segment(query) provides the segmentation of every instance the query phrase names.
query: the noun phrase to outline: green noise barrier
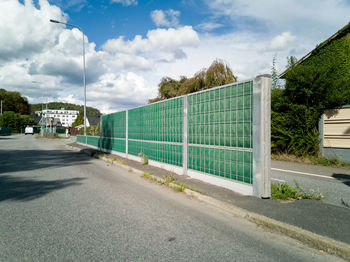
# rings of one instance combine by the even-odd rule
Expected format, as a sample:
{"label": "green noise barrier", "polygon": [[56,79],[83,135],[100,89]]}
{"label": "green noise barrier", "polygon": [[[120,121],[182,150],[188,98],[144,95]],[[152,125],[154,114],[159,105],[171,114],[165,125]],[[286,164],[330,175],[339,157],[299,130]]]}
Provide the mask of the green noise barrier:
{"label": "green noise barrier", "polygon": [[[248,81],[226,85],[155,103],[119,112],[102,116],[101,125],[101,135],[97,137],[91,137],[77,136],[77,142],[94,147],[106,152],[114,152],[131,159],[146,155],[149,160],[154,160],[151,164],[166,168],[175,172],[188,175],[205,181],[229,188],[241,193],[261,197],[270,197],[270,177],[269,173],[270,163],[270,95],[271,82],[269,77],[261,76]],[[171,167],[178,167],[174,171]]]}
{"label": "green noise barrier", "polygon": [[12,133],[12,128],[2,127],[0,127],[0,135],[11,135]]}

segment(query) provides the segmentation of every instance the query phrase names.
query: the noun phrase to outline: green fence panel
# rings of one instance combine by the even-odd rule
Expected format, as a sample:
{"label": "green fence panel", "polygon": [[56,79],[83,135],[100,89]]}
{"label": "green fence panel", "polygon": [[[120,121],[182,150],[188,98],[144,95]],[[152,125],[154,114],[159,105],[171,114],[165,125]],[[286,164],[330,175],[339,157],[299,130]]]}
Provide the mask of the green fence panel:
{"label": "green fence panel", "polygon": [[101,138],[97,137],[87,136],[87,144],[92,146],[99,147],[100,139]]}
{"label": "green fence panel", "polygon": [[182,166],[183,161],[182,160],[182,145],[178,145],[162,143],[156,143],[140,141],[134,141],[130,140],[128,146],[128,153],[132,155],[138,156],[140,152],[141,153],[146,154],[149,159],[161,162],[172,165],[178,166]]}
{"label": "green fence panel", "polygon": [[12,133],[12,128],[2,127],[0,127],[0,135],[11,135]]}
{"label": "green fence panel", "polygon": [[105,138],[125,138],[126,136],[126,111],[122,111],[115,113],[111,114],[102,116],[102,123],[101,136]]}
{"label": "green fence panel", "polygon": [[81,135],[77,135],[76,138],[77,136],[77,142],[82,143],[86,144],[85,143],[85,136]]}
{"label": "green fence panel", "polygon": [[188,99],[188,168],[207,173],[252,184],[252,152],[243,152],[246,148],[252,151],[253,145],[253,119],[252,115],[253,95],[252,91],[253,85],[253,80],[248,82],[229,85],[199,93],[189,94]]}
{"label": "green fence panel", "polygon": [[152,104],[128,110],[128,138],[133,139],[151,141],[173,142],[178,143],[182,143],[183,127],[183,97],[177,98]]}

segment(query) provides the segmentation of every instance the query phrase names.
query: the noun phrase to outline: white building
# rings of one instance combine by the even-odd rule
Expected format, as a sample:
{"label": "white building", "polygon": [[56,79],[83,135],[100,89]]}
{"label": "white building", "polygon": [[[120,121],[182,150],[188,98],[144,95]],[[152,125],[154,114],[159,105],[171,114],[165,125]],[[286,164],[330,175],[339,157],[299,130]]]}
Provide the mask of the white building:
{"label": "white building", "polygon": [[41,111],[36,111],[35,114],[39,115],[37,116],[42,116],[43,113],[44,118],[49,119],[47,118],[59,119],[60,123],[65,127],[72,127],[72,125],[75,121],[79,113],[79,111],[75,110],[66,110],[63,108],[59,109],[61,110],[55,109],[45,109]]}

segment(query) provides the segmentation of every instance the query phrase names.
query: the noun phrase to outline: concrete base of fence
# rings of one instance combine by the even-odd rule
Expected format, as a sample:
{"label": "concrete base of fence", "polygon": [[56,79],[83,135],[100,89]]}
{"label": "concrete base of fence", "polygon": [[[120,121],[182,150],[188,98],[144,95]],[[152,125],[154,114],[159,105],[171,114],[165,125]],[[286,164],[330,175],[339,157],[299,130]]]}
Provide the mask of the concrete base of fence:
{"label": "concrete base of fence", "polygon": [[[221,187],[228,189],[243,195],[253,195],[253,186],[251,185],[230,180],[201,172],[188,169],[187,171],[187,175],[193,178]],[[179,167],[152,160],[149,160],[148,163],[149,165],[164,169],[179,175],[184,175],[184,171],[183,167]],[[137,156],[132,155],[109,150],[100,150],[100,148],[91,145],[87,145],[83,143],[77,142],[78,144],[101,151],[107,153],[111,153],[121,157],[129,159],[134,161],[141,162],[142,158]]]}
{"label": "concrete base of fence", "polygon": [[181,167],[175,166],[160,162],[152,160],[149,160],[149,165],[150,165],[167,170],[174,173],[181,175],[183,175],[183,167]]}
{"label": "concrete base of fence", "polygon": [[221,187],[228,189],[241,194],[244,195],[252,195],[253,193],[253,187],[254,186],[243,183],[237,182],[220,177],[219,177],[205,173],[200,172],[188,169],[187,171],[187,175],[195,179],[196,179]]}

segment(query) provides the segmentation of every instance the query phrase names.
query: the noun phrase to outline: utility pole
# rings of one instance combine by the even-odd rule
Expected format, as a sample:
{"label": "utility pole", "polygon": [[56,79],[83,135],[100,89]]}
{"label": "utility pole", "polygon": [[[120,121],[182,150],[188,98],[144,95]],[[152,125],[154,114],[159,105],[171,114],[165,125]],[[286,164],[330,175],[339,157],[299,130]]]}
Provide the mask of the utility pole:
{"label": "utility pole", "polygon": [[1,116],[3,111],[3,105],[2,107],[3,103],[3,100],[1,100]]}

